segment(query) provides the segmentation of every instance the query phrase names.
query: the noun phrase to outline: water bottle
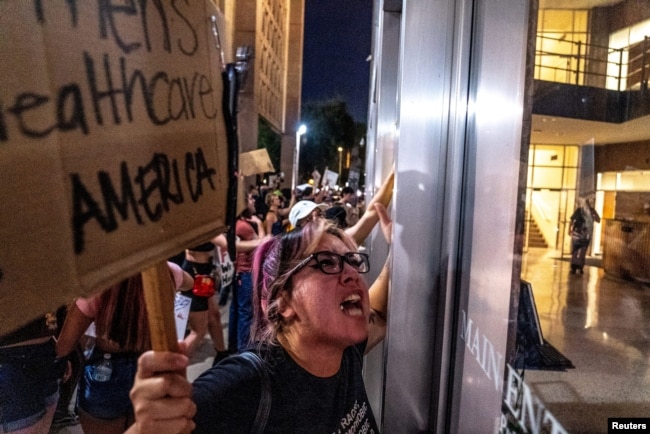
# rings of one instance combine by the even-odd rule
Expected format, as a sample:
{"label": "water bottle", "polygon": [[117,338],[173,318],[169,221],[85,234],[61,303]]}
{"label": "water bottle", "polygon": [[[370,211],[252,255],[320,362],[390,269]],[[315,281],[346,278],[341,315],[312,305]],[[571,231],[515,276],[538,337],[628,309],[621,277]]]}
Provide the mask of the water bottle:
{"label": "water bottle", "polygon": [[98,382],[105,382],[110,380],[112,373],[112,367],[111,354],[105,353],[102,360],[97,363],[94,367],[93,379]]}

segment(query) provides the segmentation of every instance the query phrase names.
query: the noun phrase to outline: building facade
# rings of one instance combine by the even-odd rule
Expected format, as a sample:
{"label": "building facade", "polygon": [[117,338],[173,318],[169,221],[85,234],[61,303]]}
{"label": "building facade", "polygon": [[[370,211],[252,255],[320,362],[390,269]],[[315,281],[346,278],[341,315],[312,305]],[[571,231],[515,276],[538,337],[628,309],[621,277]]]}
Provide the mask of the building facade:
{"label": "building facade", "polygon": [[288,174],[292,172],[295,137],[300,117],[304,20],[305,0],[214,0],[224,14],[229,25],[228,33],[231,44],[230,51],[236,56],[237,48],[248,47],[252,53],[247,76],[240,93],[238,122],[240,152],[245,152],[257,149],[258,144],[258,123],[261,116],[281,137],[281,167],[275,167],[277,171]]}

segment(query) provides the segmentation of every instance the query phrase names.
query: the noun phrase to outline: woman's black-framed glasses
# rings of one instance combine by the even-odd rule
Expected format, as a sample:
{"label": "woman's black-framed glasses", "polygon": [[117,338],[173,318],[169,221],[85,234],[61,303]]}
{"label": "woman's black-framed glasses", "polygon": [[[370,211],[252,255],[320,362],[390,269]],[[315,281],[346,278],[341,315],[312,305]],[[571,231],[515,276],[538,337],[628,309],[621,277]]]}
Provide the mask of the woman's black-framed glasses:
{"label": "woman's black-framed glasses", "polygon": [[356,252],[349,252],[342,255],[329,251],[319,251],[310,255],[285,274],[287,280],[293,275],[309,264],[310,261],[314,260],[317,262],[312,267],[317,268],[325,274],[338,274],[342,272],[344,267],[344,263],[348,263],[358,272],[362,274],[366,273],[370,270],[368,255],[364,253]]}

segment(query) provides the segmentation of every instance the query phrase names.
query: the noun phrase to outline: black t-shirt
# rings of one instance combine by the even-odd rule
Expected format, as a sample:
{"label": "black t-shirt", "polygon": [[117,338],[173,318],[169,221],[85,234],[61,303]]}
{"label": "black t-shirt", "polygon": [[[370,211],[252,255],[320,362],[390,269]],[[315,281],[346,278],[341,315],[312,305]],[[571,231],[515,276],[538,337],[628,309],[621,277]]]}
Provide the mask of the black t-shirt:
{"label": "black t-shirt", "polygon": [[[378,429],[368,401],[362,376],[362,355],[365,344],[354,347],[350,347],[345,350],[339,372],[330,378],[315,377],[295,363],[280,346],[262,350],[261,357],[265,359],[270,378],[272,399],[270,412],[264,433],[379,433]],[[197,405],[197,414],[194,419],[197,426],[195,433],[250,433],[261,399],[260,378],[252,363],[238,355],[226,359],[197,378],[193,384],[193,398]]]}
{"label": "black t-shirt", "polygon": [[575,210],[570,219],[572,223],[572,233],[577,236],[586,237],[590,237],[586,225],[586,220],[582,208],[579,208]]}

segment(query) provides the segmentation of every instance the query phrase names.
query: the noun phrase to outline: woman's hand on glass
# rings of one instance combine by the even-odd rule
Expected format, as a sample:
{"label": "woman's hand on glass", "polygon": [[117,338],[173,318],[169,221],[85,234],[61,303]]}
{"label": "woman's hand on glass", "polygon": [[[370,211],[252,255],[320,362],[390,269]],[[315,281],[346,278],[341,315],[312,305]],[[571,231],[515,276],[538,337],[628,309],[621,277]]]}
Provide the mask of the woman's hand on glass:
{"label": "woman's hand on glass", "polygon": [[388,244],[390,245],[392,241],[392,221],[384,205],[380,203],[375,203],[374,207],[379,217],[379,220],[382,232]]}

